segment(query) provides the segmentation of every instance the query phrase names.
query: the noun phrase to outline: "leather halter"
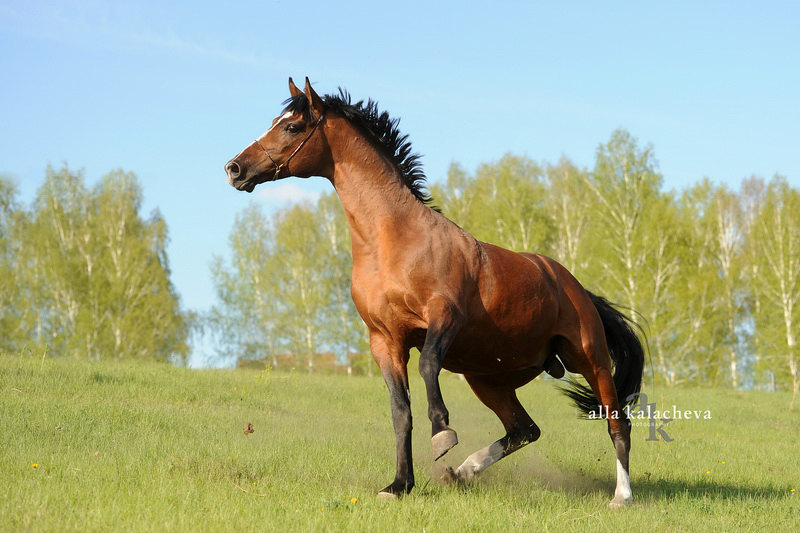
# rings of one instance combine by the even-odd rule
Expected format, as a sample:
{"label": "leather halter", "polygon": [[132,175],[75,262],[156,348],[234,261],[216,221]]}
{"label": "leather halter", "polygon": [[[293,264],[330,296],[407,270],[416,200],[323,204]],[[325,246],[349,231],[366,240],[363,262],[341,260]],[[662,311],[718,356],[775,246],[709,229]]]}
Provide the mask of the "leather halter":
{"label": "leather halter", "polygon": [[273,176],[270,181],[274,181],[278,179],[278,174],[301,149],[308,141],[325,118],[326,114],[322,113],[318,120],[315,122],[310,131],[285,161],[278,165],[272,157],[267,149],[262,145],[258,139],[254,140],[264,152],[270,160],[276,167]]}

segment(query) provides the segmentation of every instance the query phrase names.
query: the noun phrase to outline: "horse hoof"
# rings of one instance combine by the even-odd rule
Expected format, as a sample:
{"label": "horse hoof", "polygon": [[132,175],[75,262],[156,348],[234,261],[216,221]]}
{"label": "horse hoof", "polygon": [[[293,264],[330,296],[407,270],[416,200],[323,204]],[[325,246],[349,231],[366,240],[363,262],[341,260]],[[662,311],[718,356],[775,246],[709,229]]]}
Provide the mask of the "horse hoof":
{"label": "horse hoof", "polygon": [[625,507],[632,502],[632,498],[623,498],[615,497],[609,504],[609,508],[614,509],[619,509]]}
{"label": "horse hoof", "polygon": [[380,491],[377,495],[378,500],[385,501],[389,501],[398,499],[397,495],[393,493],[385,491]]}
{"label": "horse hoof", "polygon": [[432,443],[434,462],[444,455],[458,443],[457,435],[455,431],[449,428],[439,432],[432,437]]}
{"label": "horse hoof", "polygon": [[445,483],[450,484],[459,483],[460,479],[456,471],[451,467],[449,466],[443,469],[441,476],[441,480]]}

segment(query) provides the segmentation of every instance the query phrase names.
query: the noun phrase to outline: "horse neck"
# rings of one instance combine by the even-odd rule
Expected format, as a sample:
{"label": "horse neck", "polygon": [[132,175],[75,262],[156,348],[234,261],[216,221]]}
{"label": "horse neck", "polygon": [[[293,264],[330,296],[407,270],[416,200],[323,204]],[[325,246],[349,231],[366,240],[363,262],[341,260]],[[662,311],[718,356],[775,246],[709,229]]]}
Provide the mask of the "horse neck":
{"label": "horse neck", "polygon": [[397,242],[404,237],[416,235],[430,225],[432,217],[436,215],[434,211],[420,202],[403,182],[400,172],[390,159],[359,132],[352,132],[352,135],[345,135],[344,149],[338,151],[335,143],[331,143],[335,171],[330,178],[344,208],[350,227],[353,246],[354,260],[359,255]]}

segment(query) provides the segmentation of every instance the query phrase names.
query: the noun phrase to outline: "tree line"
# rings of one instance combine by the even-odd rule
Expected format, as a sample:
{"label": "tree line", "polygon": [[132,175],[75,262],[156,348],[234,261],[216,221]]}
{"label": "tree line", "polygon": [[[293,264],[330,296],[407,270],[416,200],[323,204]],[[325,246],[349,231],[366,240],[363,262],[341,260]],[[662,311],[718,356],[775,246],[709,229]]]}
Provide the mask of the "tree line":
{"label": "tree line", "polygon": [[[800,191],[781,176],[744,178],[737,191],[705,178],[680,191],[664,189],[652,146],[641,146],[626,130],[619,130],[597,148],[593,168],[580,168],[565,157],[553,164],[510,154],[469,171],[453,163],[446,178],[431,190],[443,213],[480,239],[512,249],[542,253],[563,262],[589,290],[615,301],[641,322],[648,339],[650,379],[669,385],[690,383],[798,391],[798,325],[800,321]],[[350,238],[345,216],[334,193],[324,194],[318,201],[295,204],[269,215],[253,204],[238,214],[230,235],[230,253],[213,259],[210,271],[218,302],[203,316],[183,310],[169,278],[166,222],[158,212],[141,216],[142,190],[134,174],[113,170],[92,187],[87,187],[82,172],[50,168],[30,205],[22,205],[10,180],[0,177],[0,351],[81,358],[145,358],[185,363],[190,351],[189,334],[194,325],[205,324],[220,358],[267,361],[270,365],[319,370],[332,357],[351,372],[372,373],[366,330],[350,301]]]}
{"label": "tree line", "polygon": [[[800,322],[800,192],[783,177],[744,179],[738,191],[705,178],[680,191],[664,189],[652,146],[642,146],[626,130],[617,130],[597,149],[593,168],[580,168],[565,157],[553,165],[510,153],[471,172],[453,163],[445,181],[432,187],[433,197],[446,215],[479,239],[520,251],[533,251],[553,257],[570,269],[586,288],[619,304],[641,323],[649,343],[651,380],[671,386],[687,383],[772,389],[799,390],[797,333]],[[366,332],[349,298],[351,259],[347,222],[333,192],[322,196],[318,202],[295,204],[268,217],[255,205],[239,213],[230,235],[230,259],[215,258],[210,272],[219,298],[209,316],[222,355],[244,359],[259,359],[313,369],[315,354],[333,352],[344,365],[356,363],[360,370],[371,369]]]}
{"label": "tree line", "polygon": [[0,352],[37,354],[94,360],[105,359],[154,359],[184,363],[189,353],[188,339],[190,316],[181,310],[178,297],[170,281],[166,249],[168,226],[157,211],[148,218],[141,217],[142,190],[134,174],[121,171],[109,172],[91,189],[86,186],[82,172],[74,172],[65,166],[59,169],[47,167],[45,179],[30,206],[21,205],[12,181],[0,177],[0,340]]}
{"label": "tree line", "polygon": [[350,294],[350,274],[352,266],[349,231],[343,211],[334,193],[327,193],[315,203],[300,203],[276,212],[272,217],[267,217],[258,205],[252,204],[237,215],[229,239],[231,251],[229,262],[218,256],[212,260],[211,274],[219,302],[208,313],[206,324],[214,335],[221,357],[237,360],[264,360],[273,366],[285,366],[313,371],[320,355],[330,353],[351,372],[372,374],[373,369],[368,350],[367,330],[354,308]]}

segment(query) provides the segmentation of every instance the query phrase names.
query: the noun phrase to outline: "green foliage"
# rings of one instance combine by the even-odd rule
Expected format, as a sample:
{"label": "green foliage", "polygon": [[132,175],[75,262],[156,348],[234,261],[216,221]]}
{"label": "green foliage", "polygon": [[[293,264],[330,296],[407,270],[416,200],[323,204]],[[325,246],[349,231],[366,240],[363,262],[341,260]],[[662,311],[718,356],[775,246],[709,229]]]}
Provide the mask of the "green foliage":
{"label": "green foliage", "polygon": [[166,254],[167,231],[165,222],[157,212],[147,221],[138,216],[142,200],[141,189],[134,175],[120,171],[109,172],[91,191],[85,186],[83,175],[64,167],[58,170],[49,168],[30,210],[18,210],[11,230],[13,275],[16,288],[13,307],[17,323],[6,349],[24,349],[59,356],[97,360],[102,358],[180,360],[188,355],[187,325],[170,282]]}
{"label": "green foliage", "polygon": [[728,381],[734,388],[743,384],[748,351],[747,340],[742,328],[747,309],[746,300],[748,287],[742,275],[744,237],[742,212],[737,194],[722,186],[717,186],[705,179],[686,191],[681,199],[681,215],[689,241],[685,251],[689,257],[681,273],[682,282],[676,300],[691,318],[693,326],[686,329],[684,346],[692,355],[699,377],[714,384]]}
{"label": "green foliage", "polygon": [[0,351],[9,351],[15,348],[14,340],[18,331],[24,310],[21,305],[19,287],[15,279],[14,270],[17,244],[14,233],[16,219],[19,215],[19,208],[16,202],[16,188],[12,182],[4,176],[0,176]]}
{"label": "green foliage", "polygon": [[227,357],[241,357],[247,359],[277,354],[279,338],[277,319],[278,300],[274,295],[276,271],[272,266],[273,248],[273,233],[266,216],[253,204],[237,215],[229,240],[233,253],[230,267],[219,257],[213,258],[211,266],[211,274],[219,302],[210,312],[211,331],[220,334],[221,355]]}
{"label": "green foliage", "polygon": [[474,177],[470,177],[457,164],[451,167],[446,188],[434,188],[434,194],[441,198],[442,205],[446,207],[445,214],[479,239],[512,249],[525,250],[549,248],[553,232],[551,221],[545,210],[545,188],[542,169],[529,158],[506,154],[498,162],[479,165]]}
{"label": "green foliage", "polygon": [[568,158],[562,157],[557,165],[548,165],[546,169],[547,187],[545,211],[552,220],[552,246],[551,253],[579,279],[583,279],[589,267],[591,243],[588,238],[593,225],[590,215],[593,211],[594,202],[587,192],[588,172],[575,166]]}
{"label": "green foliage", "polygon": [[[458,465],[467,455],[503,435],[503,427],[457,376],[443,372],[440,383],[461,442],[437,465],[430,460],[430,435],[420,423],[412,439],[417,487],[407,498],[386,503],[374,496],[394,475],[394,438],[385,387],[381,378],[307,375],[236,370],[193,370],[137,361],[95,363],[0,356],[0,503],[1,529],[11,531],[425,531],[483,531],[540,529],[544,531],[797,531],[800,466],[796,457],[796,413],[785,409],[789,393],[675,388],[646,390],[660,408],[709,409],[712,420],[675,420],[665,427],[673,442],[647,442],[648,426],[633,427],[631,463],[632,508],[608,510],[615,472],[613,451],[604,423],[575,420],[572,405],[549,383],[538,380],[519,390],[520,401],[531,410],[543,433],[541,439],[496,464],[468,486],[452,486],[439,482],[443,465]],[[410,375],[415,420],[426,420],[424,385],[416,373]],[[242,432],[250,422],[255,432]]]}
{"label": "green foliage", "polygon": [[679,207],[674,194],[660,192],[662,177],[658,172],[651,145],[640,149],[635,138],[623,130],[614,131],[608,143],[600,146],[597,151],[595,167],[588,181],[594,205],[590,215],[594,223],[591,259],[598,267],[596,275],[582,281],[627,308],[631,314],[643,317],[647,324],[647,331],[656,375],[672,385],[699,376],[685,348],[686,337],[693,338],[697,309],[688,310],[675,298],[685,278],[685,270],[693,268],[687,243],[687,229],[679,215]]}
{"label": "green foliage", "polygon": [[354,307],[350,292],[352,261],[349,229],[344,212],[335,193],[329,193],[320,198],[315,208],[315,213],[321,226],[325,249],[323,253],[326,261],[323,271],[323,293],[327,299],[322,311],[327,323],[333,326],[324,328],[322,342],[337,354],[347,354],[347,364],[365,368],[363,373],[373,374],[372,359],[368,351],[367,329]]}
{"label": "green foliage", "polygon": [[755,275],[751,281],[753,291],[760,304],[760,309],[754,316],[757,334],[755,338],[756,347],[761,356],[759,364],[777,374],[779,382],[789,381],[795,396],[800,390],[800,379],[797,374],[800,361],[800,348],[798,344],[798,329],[800,325],[800,191],[791,187],[783,177],[776,177],[767,184],[761,207],[753,221],[750,251]]}
{"label": "green foliage", "polygon": [[255,204],[247,208],[237,218],[230,236],[232,256],[229,265],[217,257],[212,264],[212,276],[220,302],[210,312],[212,328],[217,335],[220,355],[242,359],[266,359],[277,367],[280,356],[290,356],[292,367],[304,367],[312,371],[316,353],[333,352],[340,364],[350,364],[350,353],[366,353],[366,332],[361,320],[356,313],[350,297],[350,274],[352,267],[349,235],[343,211],[334,193],[320,198],[316,205],[300,204],[278,212],[269,220]]}

